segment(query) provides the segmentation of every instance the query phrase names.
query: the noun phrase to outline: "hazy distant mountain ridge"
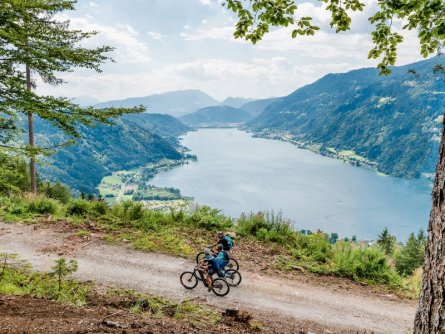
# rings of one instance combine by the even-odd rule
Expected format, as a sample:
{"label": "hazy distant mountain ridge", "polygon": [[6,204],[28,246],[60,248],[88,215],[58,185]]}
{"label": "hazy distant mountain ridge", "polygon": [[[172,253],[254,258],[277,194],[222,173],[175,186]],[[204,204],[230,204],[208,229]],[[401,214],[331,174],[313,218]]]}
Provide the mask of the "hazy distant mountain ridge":
{"label": "hazy distant mountain ridge", "polygon": [[[288,96],[280,99],[267,106],[262,114],[247,124],[248,128],[262,136],[269,136],[273,134],[285,135],[295,141],[307,142],[320,145],[320,151],[331,149],[340,150],[352,150],[357,154],[376,163],[379,171],[396,176],[409,178],[417,177],[422,173],[434,173],[441,133],[441,116],[444,112],[445,96],[445,86],[443,76],[432,74],[434,65],[445,62],[443,57],[436,57],[418,63],[393,68],[393,73],[389,76],[378,76],[377,69],[361,69],[342,74],[329,74],[312,84],[301,88]],[[415,74],[408,72],[413,69]]]}
{"label": "hazy distant mountain ridge", "polygon": [[234,97],[229,97],[224,100],[221,103],[222,106],[227,106],[235,108],[240,108],[247,103],[254,101],[256,101],[257,100],[252,98]]}
{"label": "hazy distant mountain ridge", "polygon": [[240,108],[247,112],[253,116],[257,116],[261,114],[268,106],[279,99],[281,99],[278,97],[274,97],[276,98],[270,98],[266,99],[256,100],[243,104]]}
{"label": "hazy distant mountain ridge", "polygon": [[146,107],[148,113],[168,114],[176,117],[190,113],[204,107],[218,105],[220,102],[200,90],[183,90],[181,91],[176,91],[159,94],[156,94],[144,97],[138,97],[112,101],[96,104],[95,107],[100,108],[104,108],[113,106],[118,107],[130,107],[142,105]]}
{"label": "hazy distant mountain ridge", "polygon": [[195,127],[213,127],[233,125],[237,124],[241,124],[251,119],[253,117],[248,113],[242,109],[226,106],[215,106],[211,107],[203,108],[193,113],[180,117],[180,120],[187,125]]}

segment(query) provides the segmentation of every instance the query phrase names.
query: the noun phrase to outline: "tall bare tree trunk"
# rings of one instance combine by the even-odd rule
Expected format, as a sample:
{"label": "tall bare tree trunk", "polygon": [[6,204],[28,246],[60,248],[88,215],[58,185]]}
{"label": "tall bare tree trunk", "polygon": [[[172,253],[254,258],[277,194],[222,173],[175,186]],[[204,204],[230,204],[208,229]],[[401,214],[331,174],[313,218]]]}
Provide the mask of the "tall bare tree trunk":
{"label": "tall bare tree trunk", "polygon": [[432,194],[432,208],[430,214],[428,233],[428,240],[425,257],[425,262],[423,267],[422,288],[414,325],[414,333],[419,334],[428,334],[445,333],[445,192],[445,126],[443,127],[440,147],[439,160],[436,169],[436,173],[434,186]]}
{"label": "tall bare tree trunk", "polygon": [[[33,150],[34,146],[34,140],[33,117],[33,113],[30,111],[28,111],[28,122],[29,142],[29,146],[31,154],[30,157],[30,167],[31,189],[31,193],[37,193],[36,172],[36,166],[34,152]],[[31,92],[32,86],[30,69],[28,64],[26,64],[26,78],[27,90]]]}

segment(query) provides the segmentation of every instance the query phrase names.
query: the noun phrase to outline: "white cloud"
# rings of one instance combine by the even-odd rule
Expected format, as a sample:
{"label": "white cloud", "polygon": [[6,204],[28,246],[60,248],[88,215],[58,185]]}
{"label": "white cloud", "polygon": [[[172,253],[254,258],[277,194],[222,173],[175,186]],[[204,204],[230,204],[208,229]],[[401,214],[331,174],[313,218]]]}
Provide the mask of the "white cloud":
{"label": "white cloud", "polygon": [[206,5],[207,6],[212,4],[212,1],[210,0],[199,0],[199,1],[202,5]]}
{"label": "white cloud", "polygon": [[91,1],[90,0],[89,5],[92,7],[99,7],[99,5]]}
{"label": "white cloud", "polygon": [[207,29],[200,29],[196,31],[191,33],[181,32],[180,36],[186,40],[191,41],[200,41],[208,39],[222,40],[226,40],[235,41],[234,36],[233,38],[234,27],[230,26],[224,26],[222,27],[215,27]]}
{"label": "white cloud", "polygon": [[154,31],[148,31],[147,33],[152,39],[156,40],[160,40],[164,38],[164,37],[161,33]]}
{"label": "white cloud", "polygon": [[92,38],[84,44],[90,47],[96,47],[102,45],[109,45],[115,47],[115,50],[112,55],[115,60],[119,63],[126,64],[142,64],[150,61],[149,50],[146,44],[137,38],[138,33],[132,26],[127,24],[123,25],[117,24],[115,26],[105,25],[94,22],[88,17],[81,18],[70,18],[72,28],[88,31],[99,31],[98,35]]}
{"label": "white cloud", "polygon": [[194,61],[168,65],[158,69],[144,73],[128,74],[95,74],[88,76],[72,74],[67,78],[68,84],[62,87],[60,93],[69,91],[69,98],[88,94],[102,101],[116,99],[120,99],[135,96],[141,96],[168,91],[184,89],[200,89],[221,100],[228,96],[245,96],[261,98],[273,96],[283,96],[304,85],[312,82],[320,77],[323,73],[345,71],[352,68],[348,63],[327,63],[311,65],[295,64],[285,57],[273,57],[269,59],[263,58],[255,58],[245,62],[222,59],[198,59]]}

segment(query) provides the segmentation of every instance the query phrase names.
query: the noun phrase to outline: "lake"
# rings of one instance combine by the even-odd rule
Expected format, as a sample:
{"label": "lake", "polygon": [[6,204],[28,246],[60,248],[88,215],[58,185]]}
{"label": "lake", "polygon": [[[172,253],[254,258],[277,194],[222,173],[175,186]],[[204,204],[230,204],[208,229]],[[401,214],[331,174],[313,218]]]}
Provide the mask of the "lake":
{"label": "lake", "polygon": [[190,132],[182,138],[182,144],[191,149],[192,153],[197,155],[198,160],[157,175],[150,184],[179,188],[183,195],[194,197],[197,204],[205,204],[218,209],[230,216],[237,217],[242,213],[262,211],[281,211],[284,217],[289,218],[297,229],[323,230],[328,233],[336,232],[342,237],[350,237],[355,234],[358,239],[375,239],[385,226],[401,241],[406,240],[409,234],[422,228],[426,230],[431,203],[430,196],[432,185],[425,180],[407,180],[380,175],[367,169],[355,167],[335,159],[322,156],[307,150],[300,149],[289,143],[268,139],[252,138],[251,134],[235,129],[202,129],[198,131]]}

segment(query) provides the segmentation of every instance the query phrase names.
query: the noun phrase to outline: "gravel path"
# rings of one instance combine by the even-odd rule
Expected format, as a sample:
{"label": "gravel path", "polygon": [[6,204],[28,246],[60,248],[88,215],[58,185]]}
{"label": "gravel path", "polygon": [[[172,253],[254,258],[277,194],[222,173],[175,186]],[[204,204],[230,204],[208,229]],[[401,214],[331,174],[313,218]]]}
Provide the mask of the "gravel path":
{"label": "gravel path", "polygon": [[[360,294],[356,292],[335,291],[327,287],[316,287],[306,283],[293,281],[285,278],[268,277],[248,272],[243,272],[243,281],[239,287],[233,288],[228,296],[221,298],[215,296],[201,285],[191,291],[186,290],[179,284],[179,276],[182,271],[193,269],[193,263],[189,260],[157,254],[140,252],[120,246],[93,243],[71,247],[67,234],[20,224],[5,224],[0,222],[0,252],[16,253],[31,263],[36,270],[48,271],[57,257],[57,249],[69,247],[73,249],[73,257],[79,262],[79,270],[76,275],[79,279],[96,281],[108,285],[136,290],[177,300],[200,297],[205,298],[208,304],[225,308],[237,306],[240,308],[263,313],[278,314],[301,320],[314,322],[339,329],[363,331],[372,331],[376,333],[407,333],[411,331],[415,308],[415,302],[403,302],[399,300],[390,300],[376,296]],[[45,249],[54,251],[45,253]]]}

